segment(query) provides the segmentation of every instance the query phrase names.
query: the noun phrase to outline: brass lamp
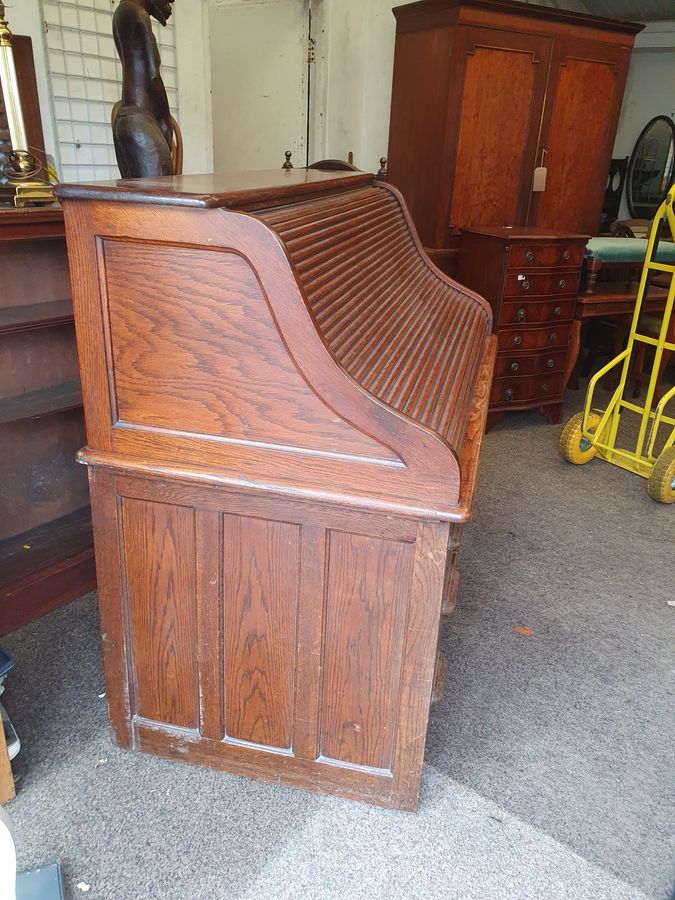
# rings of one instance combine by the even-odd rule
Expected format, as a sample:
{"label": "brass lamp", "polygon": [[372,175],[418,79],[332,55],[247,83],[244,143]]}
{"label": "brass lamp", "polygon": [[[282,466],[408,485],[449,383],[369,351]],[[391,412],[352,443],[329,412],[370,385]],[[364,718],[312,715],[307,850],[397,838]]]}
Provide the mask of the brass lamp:
{"label": "brass lamp", "polygon": [[4,3],[0,0],[0,83],[9,129],[11,149],[8,163],[3,173],[8,179],[8,184],[0,184],[0,201],[13,203],[17,207],[33,204],[53,203],[55,199],[53,189],[46,178],[40,177],[44,167],[30,151],[26,133],[11,42],[12,35],[5,17]]}

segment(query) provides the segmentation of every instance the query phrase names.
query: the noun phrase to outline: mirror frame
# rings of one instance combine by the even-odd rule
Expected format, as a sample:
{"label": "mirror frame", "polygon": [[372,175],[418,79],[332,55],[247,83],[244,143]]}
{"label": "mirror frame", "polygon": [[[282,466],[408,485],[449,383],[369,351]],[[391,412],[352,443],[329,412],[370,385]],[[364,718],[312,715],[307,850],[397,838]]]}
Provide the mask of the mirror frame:
{"label": "mirror frame", "polygon": [[[675,122],[668,116],[660,115],[651,119],[643,128],[633,148],[630,159],[627,172],[625,189],[628,208],[632,218],[644,218],[644,216],[638,216],[635,211],[631,189],[633,172],[637,158],[637,152],[645,136],[652,127],[658,121],[665,121],[670,128],[673,145],[675,152]],[[653,213],[648,218],[652,218],[656,211],[668,192],[669,186],[667,184],[663,195],[657,203]],[[671,178],[671,184],[672,179],[675,175],[675,161]]]}

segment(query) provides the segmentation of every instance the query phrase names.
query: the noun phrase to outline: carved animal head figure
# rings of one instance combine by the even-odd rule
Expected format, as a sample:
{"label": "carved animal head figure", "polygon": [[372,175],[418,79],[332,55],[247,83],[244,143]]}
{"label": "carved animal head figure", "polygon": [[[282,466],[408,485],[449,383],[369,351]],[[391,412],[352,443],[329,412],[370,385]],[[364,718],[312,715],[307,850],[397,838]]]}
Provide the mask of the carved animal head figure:
{"label": "carved animal head figure", "polygon": [[173,5],[174,0],[146,0],[146,8],[149,14],[159,21],[161,25],[165,26],[172,13]]}

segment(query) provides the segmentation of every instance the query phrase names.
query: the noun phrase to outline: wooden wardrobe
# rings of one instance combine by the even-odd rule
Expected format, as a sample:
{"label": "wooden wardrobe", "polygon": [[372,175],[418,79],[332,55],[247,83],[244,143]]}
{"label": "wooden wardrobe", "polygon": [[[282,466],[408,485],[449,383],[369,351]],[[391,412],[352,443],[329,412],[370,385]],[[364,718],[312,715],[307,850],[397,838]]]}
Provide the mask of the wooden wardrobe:
{"label": "wooden wardrobe", "polygon": [[[596,235],[634,37],[644,26],[506,0],[424,0],[394,9],[397,25],[388,158],[389,181],[402,191],[425,246],[435,248],[455,247],[461,228],[526,225],[558,231]],[[544,161],[548,170],[545,191],[533,192],[533,172]]]}

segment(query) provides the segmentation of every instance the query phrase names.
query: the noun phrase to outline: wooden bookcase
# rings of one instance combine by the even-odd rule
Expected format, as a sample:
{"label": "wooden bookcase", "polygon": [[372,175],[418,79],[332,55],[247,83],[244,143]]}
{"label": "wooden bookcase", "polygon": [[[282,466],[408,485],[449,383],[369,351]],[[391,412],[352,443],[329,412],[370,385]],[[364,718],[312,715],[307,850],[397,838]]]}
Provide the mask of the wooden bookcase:
{"label": "wooden bookcase", "polygon": [[95,587],[92,536],[86,473],[74,457],[85,442],[84,426],[62,212],[59,208],[18,210],[5,207],[0,210],[0,459],[0,634],[10,631]]}

